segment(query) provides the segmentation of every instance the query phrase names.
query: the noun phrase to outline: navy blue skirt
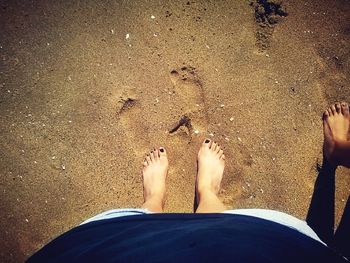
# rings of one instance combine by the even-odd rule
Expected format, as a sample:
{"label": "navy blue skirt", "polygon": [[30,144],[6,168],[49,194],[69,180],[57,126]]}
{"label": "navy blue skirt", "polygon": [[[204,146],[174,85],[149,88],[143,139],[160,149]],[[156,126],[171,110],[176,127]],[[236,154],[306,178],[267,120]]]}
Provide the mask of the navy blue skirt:
{"label": "navy blue skirt", "polygon": [[146,215],[129,216],[103,220],[89,223],[77,227],[65,233],[52,241],[29,258],[27,262],[148,262],[296,262],[347,262],[334,251],[321,243],[293,229],[271,221],[249,216],[225,214],[144,214]]}

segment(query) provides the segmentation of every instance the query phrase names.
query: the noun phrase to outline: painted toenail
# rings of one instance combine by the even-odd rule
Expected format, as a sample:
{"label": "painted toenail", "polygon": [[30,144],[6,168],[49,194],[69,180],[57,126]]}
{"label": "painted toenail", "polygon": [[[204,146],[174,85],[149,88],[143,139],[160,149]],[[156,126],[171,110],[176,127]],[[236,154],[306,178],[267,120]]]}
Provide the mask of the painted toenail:
{"label": "painted toenail", "polygon": [[160,152],[164,152],[164,149],[162,148],[160,148]]}
{"label": "painted toenail", "polygon": [[209,143],[210,142],[207,138],[205,141],[205,143]]}

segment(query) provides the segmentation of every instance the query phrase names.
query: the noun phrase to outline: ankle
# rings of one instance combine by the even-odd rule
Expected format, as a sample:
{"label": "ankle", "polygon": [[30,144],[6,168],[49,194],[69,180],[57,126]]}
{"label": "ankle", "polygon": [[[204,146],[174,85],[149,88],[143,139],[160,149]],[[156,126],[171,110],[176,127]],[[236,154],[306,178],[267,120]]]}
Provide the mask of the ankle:
{"label": "ankle", "polygon": [[165,191],[153,191],[155,192],[145,194],[144,197],[144,202],[148,202],[159,203],[163,204],[165,199]]}
{"label": "ankle", "polygon": [[157,213],[162,213],[164,208],[164,203],[160,202],[158,201],[160,200],[148,200],[146,201],[145,201],[141,207],[141,208],[146,209],[149,211]]}
{"label": "ankle", "polygon": [[217,197],[217,193],[212,188],[208,187],[203,187],[199,188],[199,186],[197,190],[199,200],[198,201],[208,198],[212,198],[213,196]]}
{"label": "ankle", "polygon": [[340,165],[342,165],[342,160],[344,160],[344,157],[345,151],[348,152],[346,149],[344,152],[344,149],[349,148],[349,146],[350,142],[346,140],[342,139],[337,139],[335,138],[332,145],[326,153],[325,155],[327,160],[332,167],[336,167]]}
{"label": "ankle", "polygon": [[347,139],[347,138],[338,137],[334,137],[334,141],[335,147],[336,145],[339,149],[339,146],[341,146],[348,142]]}

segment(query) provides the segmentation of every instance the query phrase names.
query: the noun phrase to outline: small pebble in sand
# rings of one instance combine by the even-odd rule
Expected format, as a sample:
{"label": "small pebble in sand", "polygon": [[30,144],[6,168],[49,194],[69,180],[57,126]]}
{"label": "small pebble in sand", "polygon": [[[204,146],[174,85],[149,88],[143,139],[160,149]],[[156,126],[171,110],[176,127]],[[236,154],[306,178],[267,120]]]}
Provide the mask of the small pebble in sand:
{"label": "small pebble in sand", "polygon": [[214,134],[213,133],[209,133],[209,136],[214,137]]}
{"label": "small pebble in sand", "polygon": [[52,160],[56,159],[56,156],[52,156],[51,158]]}
{"label": "small pebble in sand", "polygon": [[72,121],[70,120],[67,122],[72,123]]}
{"label": "small pebble in sand", "polygon": [[273,157],[272,160],[275,161],[275,159],[277,158]]}
{"label": "small pebble in sand", "polygon": [[127,33],[125,38],[128,39],[129,39],[130,35],[131,34]]}
{"label": "small pebble in sand", "polygon": [[239,137],[237,137],[238,141],[242,142],[242,139]]}
{"label": "small pebble in sand", "polygon": [[29,221],[26,217],[25,221],[28,223]]}
{"label": "small pebble in sand", "polygon": [[111,29],[111,33],[114,34],[114,29]]}
{"label": "small pebble in sand", "polygon": [[231,123],[234,119],[232,116],[230,119]]}
{"label": "small pebble in sand", "polygon": [[156,103],[159,103],[159,99],[157,98],[155,99]]}
{"label": "small pebble in sand", "polygon": [[34,164],[37,164],[37,161],[34,161]]}
{"label": "small pebble in sand", "polygon": [[151,15],[151,19],[155,19],[155,16],[153,15]]}
{"label": "small pebble in sand", "polygon": [[195,134],[199,134],[199,131],[197,130],[194,131]]}
{"label": "small pebble in sand", "polygon": [[65,170],[66,169],[65,165],[61,165],[62,170]]}
{"label": "small pebble in sand", "polygon": [[223,104],[220,105],[221,109],[222,108],[226,106]]}
{"label": "small pebble in sand", "polygon": [[231,140],[227,137],[225,137],[225,140],[227,141]]}

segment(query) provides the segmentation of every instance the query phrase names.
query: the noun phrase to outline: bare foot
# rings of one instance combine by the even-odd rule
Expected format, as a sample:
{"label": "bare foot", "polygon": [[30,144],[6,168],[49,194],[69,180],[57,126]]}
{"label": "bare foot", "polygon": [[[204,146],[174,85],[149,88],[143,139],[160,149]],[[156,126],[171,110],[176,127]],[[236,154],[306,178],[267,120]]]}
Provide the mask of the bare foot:
{"label": "bare foot", "polygon": [[342,103],[337,103],[333,105],[328,109],[324,113],[323,118],[324,138],[324,142],[323,149],[325,158],[333,165],[340,165],[340,159],[344,156],[340,156],[341,152],[340,153],[338,149],[338,145],[343,145],[347,140],[350,122],[349,105],[343,101]]}
{"label": "bare foot", "polygon": [[165,200],[165,189],[166,191],[165,182],[166,178],[168,169],[168,160],[167,155],[165,149],[161,147],[160,149],[155,149],[148,154],[144,161],[144,165],[142,173],[143,175],[143,181],[144,203],[142,207],[154,212],[162,212],[164,206]]}
{"label": "bare foot", "polygon": [[222,180],[225,163],[225,156],[220,146],[216,143],[208,139],[206,139],[202,144],[198,154],[198,168],[196,181],[197,197],[198,202],[200,202],[201,194],[208,191],[216,195],[217,195],[220,189],[221,180]]}

